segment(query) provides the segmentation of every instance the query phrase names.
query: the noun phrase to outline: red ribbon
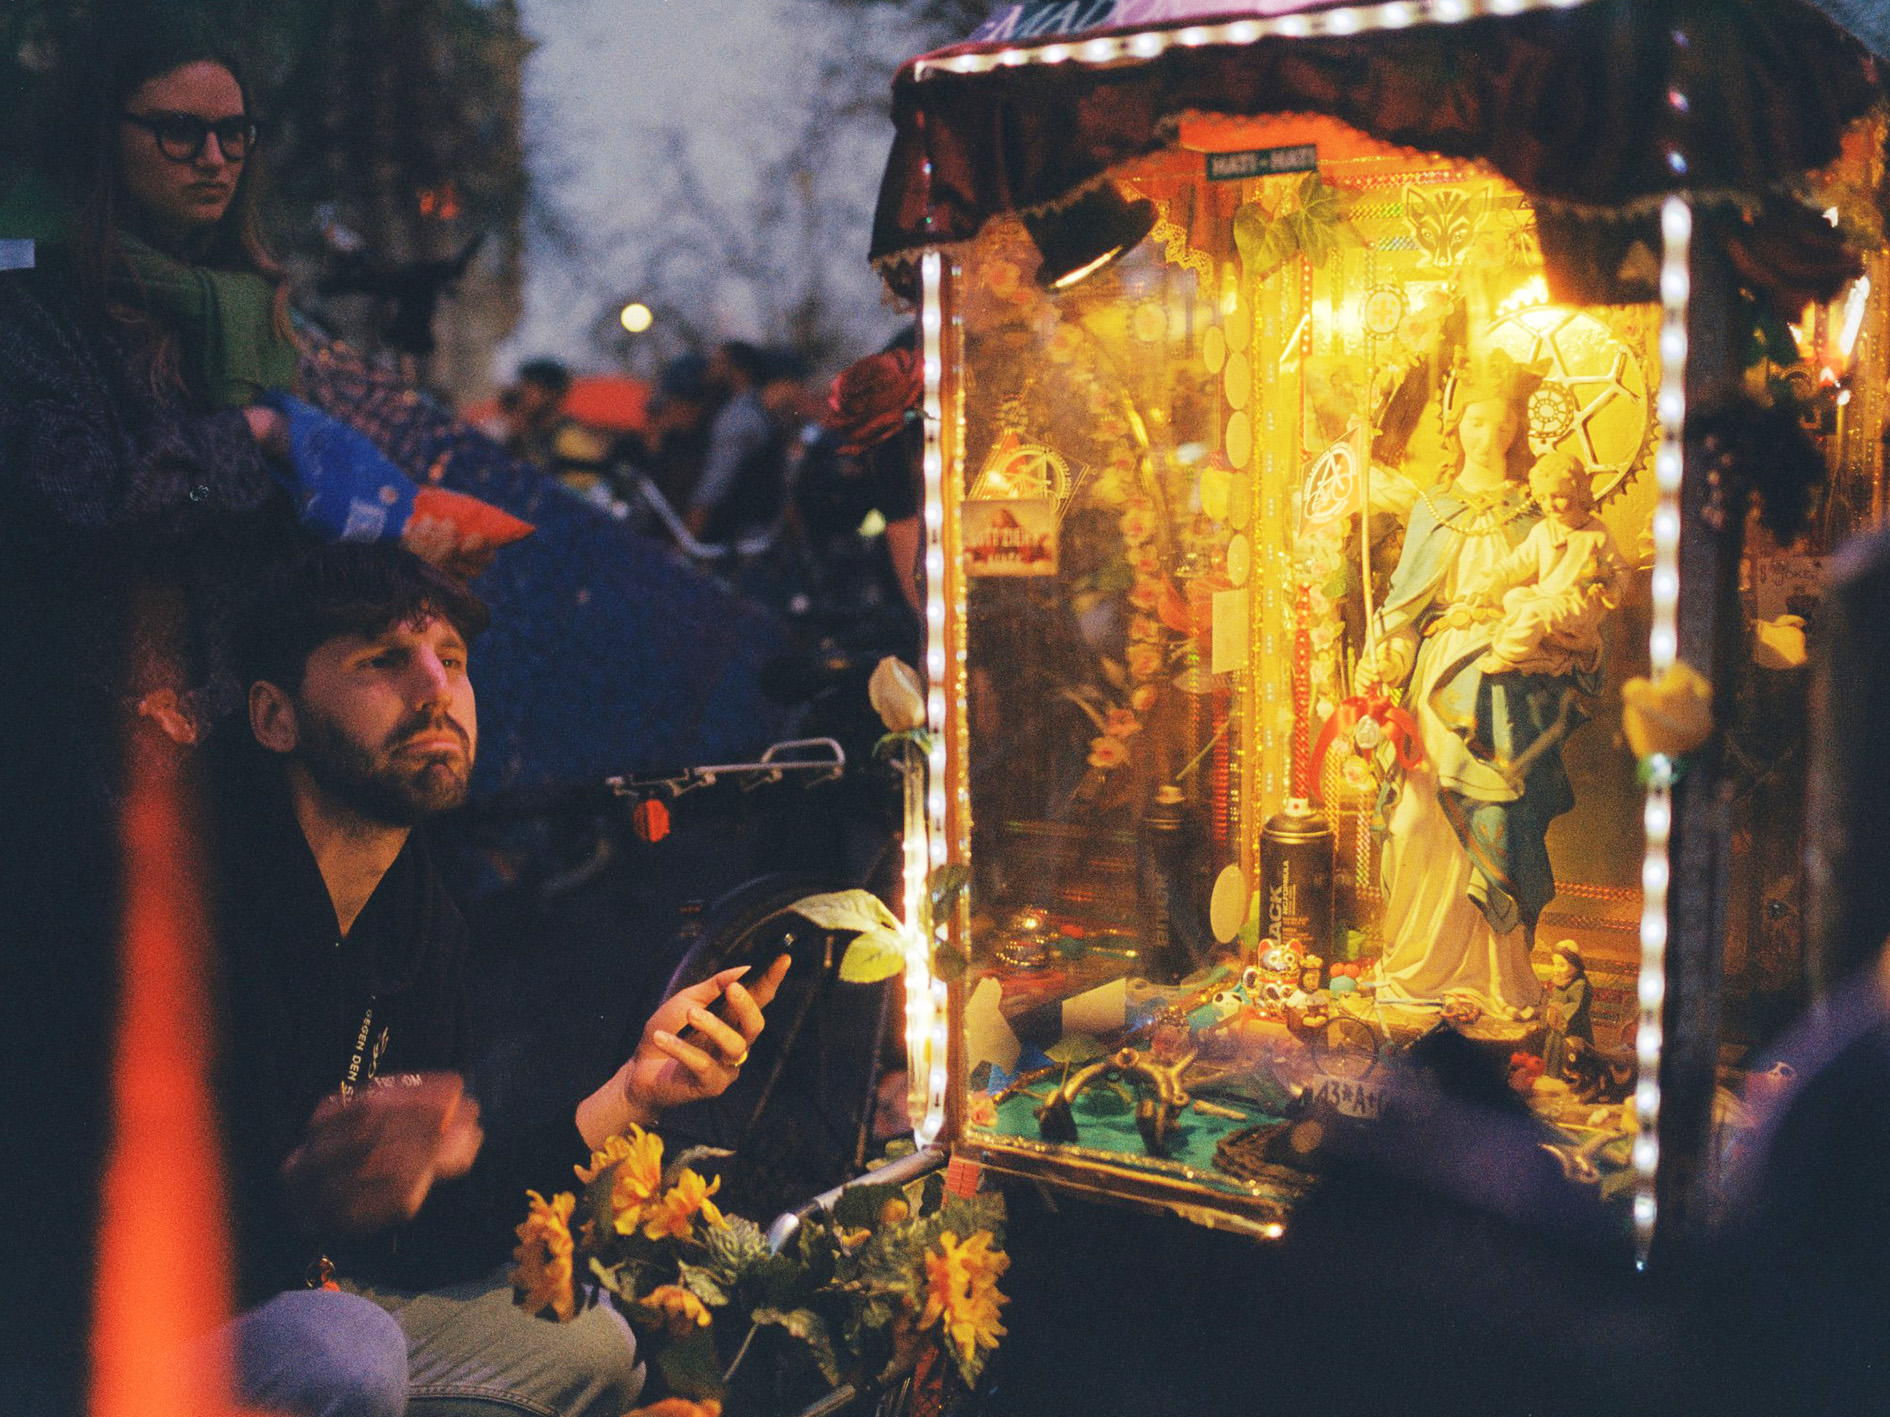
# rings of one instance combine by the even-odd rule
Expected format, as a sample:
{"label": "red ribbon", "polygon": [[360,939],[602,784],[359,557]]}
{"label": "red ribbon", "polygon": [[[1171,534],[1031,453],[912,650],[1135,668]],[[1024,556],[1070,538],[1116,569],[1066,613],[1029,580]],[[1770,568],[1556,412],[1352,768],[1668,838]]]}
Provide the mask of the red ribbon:
{"label": "red ribbon", "polygon": [[1369,719],[1377,723],[1394,749],[1399,766],[1408,772],[1420,766],[1424,759],[1419,725],[1409,712],[1393,704],[1386,694],[1369,694],[1350,697],[1344,700],[1327,720],[1311,753],[1309,767],[1311,795],[1315,801],[1323,799],[1321,768],[1327,751],[1340,734],[1350,735],[1360,719]]}

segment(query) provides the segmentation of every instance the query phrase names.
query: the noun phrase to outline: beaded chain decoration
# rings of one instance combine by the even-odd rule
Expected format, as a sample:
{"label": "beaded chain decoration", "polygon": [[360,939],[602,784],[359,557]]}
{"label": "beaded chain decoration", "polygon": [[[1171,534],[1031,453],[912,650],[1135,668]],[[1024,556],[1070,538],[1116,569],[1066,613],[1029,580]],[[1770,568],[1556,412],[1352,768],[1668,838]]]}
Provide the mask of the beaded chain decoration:
{"label": "beaded chain decoration", "polygon": [[1516,520],[1533,507],[1533,502],[1526,498],[1507,508],[1497,501],[1482,503],[1471,501],[1469,494],[1457,493],[1469,503],[1459,514],[1448,515],[1439,510],[1431,489],[1424,489],[1418,494],[1439,526],[1467,537],[1481,537],[1491,535]]}

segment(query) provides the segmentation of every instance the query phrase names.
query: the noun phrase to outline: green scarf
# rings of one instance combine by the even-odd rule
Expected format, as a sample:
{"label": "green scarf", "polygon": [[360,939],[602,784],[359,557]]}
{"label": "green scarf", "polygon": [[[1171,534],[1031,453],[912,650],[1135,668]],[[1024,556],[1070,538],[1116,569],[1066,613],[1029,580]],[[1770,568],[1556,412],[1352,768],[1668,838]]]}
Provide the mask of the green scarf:
{"label": "green scarf", "polygon": [[[275,285],[256,273],[219,270],[183,262],[163,253],[121,228],[116,235],[130,273],[112,277],[112,291],[153,309],[172,322],[181,339],[187,379],[215,409],[239,408],[252,404],[268,389],[294,390],[298,360],[295,347],[277,328],[274,316]],[[44,181],[29,177],[0,200],[0,237],[29,238],[51,247],[70,238],[73,210]]]}

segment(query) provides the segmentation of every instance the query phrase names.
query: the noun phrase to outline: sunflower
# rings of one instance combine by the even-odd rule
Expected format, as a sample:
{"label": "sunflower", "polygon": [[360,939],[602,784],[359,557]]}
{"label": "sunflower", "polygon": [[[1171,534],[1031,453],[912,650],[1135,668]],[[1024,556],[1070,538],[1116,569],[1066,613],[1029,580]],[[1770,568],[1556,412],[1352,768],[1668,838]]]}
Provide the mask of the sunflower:
{"label": "sunflower", "polygon": [[512,1278],[522,1306],[535,1315],[549,1308],[561,1322],[571,1320],[576,1310],[573,1276],[573,1241],[568,1225],[576,1199],[571,1193],[560,1193],[548,1202],[536,1191],[528,1191],[529,1211],[526,1220],[515,1228],[519,1243],[512,1254],[516,1263]]}
{"label": "sunflower", "polygon": [[678,1338],[686,1336],[692,1328],[710,1326],[712,1319],[707,1308],[696,1294],[678,1284],[660,1285],[639,1301],[639,1308],[643,1309],[652,1322],[666,1329],[670,1336]]}
{"label": "sunflower", "polygon": [[979,1348],[994,1349],[1006,1330],[999,1321],[999,1307],[1009,1299],[996,1288],[996,1282],[1009,1266],[1008,1254],[990,1251],[992,1233],[980,1229],[961,1244],[952,1230],[940,1233],[937,1250],[928,1250],[924,1256],[927,1283],[925,1303],[918,1324],[924,1330],[942,1319],[947,1346],[956,1349],[959,1363],[972,1362]]}
{"label": "sunflower", "polygon": [[610,1137],[602,1148],[593,1152],[590,1166],[576,1168],[577,1179],[589,1186],[607,1171],[613,1171],[609,1200],[610,1225],[620,1235],[633,1235],[642,1222],[647,1205],[661,1188],[663,1142],[660,1137],[632,1125],[627,1135]]}
{"label": "sunflower", "polygon": [[679,1238],[688,1236],[694,1217],[700,1212],[709,1225],[719,1228],[727,1226],[724,1217],[709,1198],[720,1188],[720,1177],[710,1184],[692,1169],[684,1168],[677,1177],[677,1183],[652,1205],[647,1207],[643,1233],[652,1240],[670,1236]]}

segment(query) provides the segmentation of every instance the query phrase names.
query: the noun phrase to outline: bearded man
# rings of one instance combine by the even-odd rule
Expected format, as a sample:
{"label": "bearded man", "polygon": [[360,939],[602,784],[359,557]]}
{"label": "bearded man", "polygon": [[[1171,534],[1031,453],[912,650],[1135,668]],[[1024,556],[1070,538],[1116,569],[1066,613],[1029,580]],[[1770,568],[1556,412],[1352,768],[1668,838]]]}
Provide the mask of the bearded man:
{"label": "bearded man", "polygon": [[264,589],[236,637],[248,695],[247,735],[227,756],[218,799],[219,887],[215,903],[225,997],[219,1091],[229,1154],[237,1265],[246,1312],[233,1326],[239,1390],[245,1402],[292,1414],[438,1414],[496,1410],[617,1417],[631,1405],[642,1380],[629,1331],[607,1304],[589,1307],[568,1325],[531,1318],[513,1306],[504,1264],[526,1189],[569,1188],[572,1167],[630,1124],[651,1125],[664,1108],[720,1094],[735,1078],[788,962],[784,957],[746,989],[733,969],[671,997],[652,1016],[632,1057],[564,1112],[522,1135],[486,1140],[462,1079],[470,1052],[465,923],[434,870],[420,824],[464,802],[479,740],[469,655],[488,613],[467,589],[396,546],[328,545],[287,567]]}

